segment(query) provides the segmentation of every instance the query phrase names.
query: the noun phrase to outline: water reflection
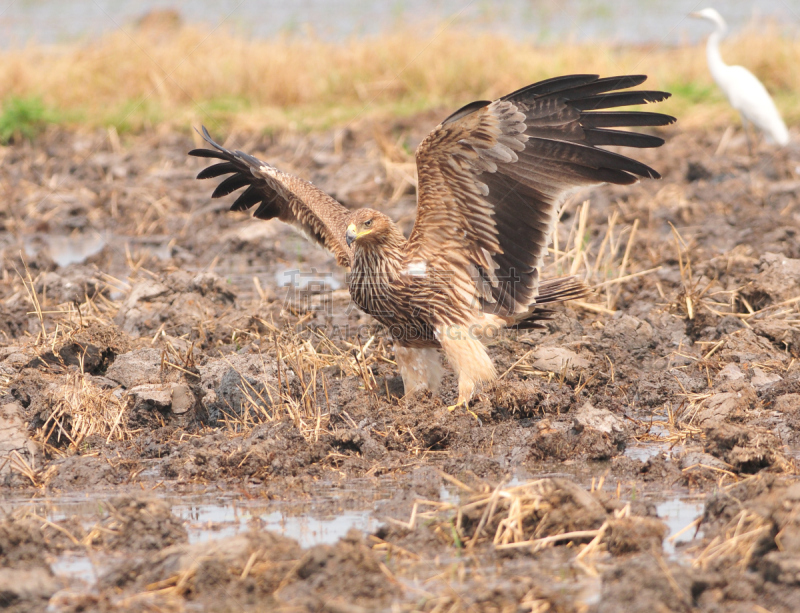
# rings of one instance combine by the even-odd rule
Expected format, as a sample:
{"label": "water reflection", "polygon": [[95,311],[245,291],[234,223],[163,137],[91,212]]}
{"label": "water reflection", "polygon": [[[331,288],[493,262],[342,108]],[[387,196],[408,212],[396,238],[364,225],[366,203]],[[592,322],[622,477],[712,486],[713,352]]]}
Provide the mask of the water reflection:
{"label": "water reflection", "polygon": [[687,530],[677,538],[671,541],[669,537],[678,534],[703,514],[704,504],[702,500],[695,499],[675,498],[656,505],[658,516],[669,526],[669,534],[662,544],[666,555],[676,555],[676,545],[692,541],[695,537],[695,528]]}

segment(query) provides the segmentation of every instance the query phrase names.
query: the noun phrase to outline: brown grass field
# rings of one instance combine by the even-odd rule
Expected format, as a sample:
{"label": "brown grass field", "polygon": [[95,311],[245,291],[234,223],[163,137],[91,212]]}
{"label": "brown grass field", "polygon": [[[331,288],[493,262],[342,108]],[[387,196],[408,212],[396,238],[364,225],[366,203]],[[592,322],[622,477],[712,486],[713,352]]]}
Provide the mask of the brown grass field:
{"label": "brown grass field", "polygon": [[[591,72],[603,75],[642,73],[649,75],[648,86],[673,92],[673,97],[661,110],[680,117],[684,126],[717,126],[729,123],[735,115],[708,75],[703,45],[666,48],[657,46],[622,47],[608,42],[568,43],[542,46],[492,34],[444,28],[425,38],[410,30],[391,31],[378,37],[330,43],[303,36],[256,41],[223,32],[189,26],[167,31],[136,30],[114,32],[94,41],[60,46],[35,46],[0,52],[0,97],[40,103],[47,121],[71,125],[113,125],[118,131],[137,130],[157,124],[183,130],[200,123],[242,129],[272,130],[284,128],[317,129],[343,124],[364,116],[405,116],[428,108],[455,107],[473,99],[495,97],[529,83],[561,74]],[[797,85],[800,81],[800,40],[782,36],[777,24],[755,23],[724,41],[723,54],[728,64],[743,63],[762,79],[790,124],[800,122]]]}

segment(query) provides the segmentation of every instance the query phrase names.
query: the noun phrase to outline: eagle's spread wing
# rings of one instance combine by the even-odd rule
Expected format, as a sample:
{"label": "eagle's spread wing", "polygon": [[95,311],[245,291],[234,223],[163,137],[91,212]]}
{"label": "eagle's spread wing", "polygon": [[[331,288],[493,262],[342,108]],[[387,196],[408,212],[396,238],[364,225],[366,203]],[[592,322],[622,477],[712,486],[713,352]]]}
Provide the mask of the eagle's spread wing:
{"label": "eagle's spread wing", "polygon": [[292,175],[284,173],[257,159],[240,151],[230,151],[214,142],[203,126],[203,138],[215,149],[195,149],[188,153],[194,156],[224,160],[198,173],[197,179],[215,178],[227,174],[231,175],[219,184],[213,193],[212,198],[225,196],[243,187],[248,187],[233,203],[231,210],[238,211],[247,210],[259,203],[254,216],[261,219],[277,218],[295,227],[317,244],[332,252],[340,265],[349,267],[351,263],[351,252],[344,241],[349,211],[333,198],[310,183]]}
{"label": "eagle's spread wing", "polygon": [[421,143],[416,154],[419,179],[417,218],[408,245],[407,260],[428,262],[456,273],[455,285],[463,290],[470,286],[483,311],[511,318],[527,312],[538,294],[539,271],[559,210],[570,193],[583,186],[603,183],[632,184],[640,177],[660,178],[656,171],[636,160],[599,148],[600,144],[655,148],[665,142],[658,137],[608,128],[668,125],[675,119],[658,113],[599,110],[663,100],[671,94],[655,91],[616,92],[645,82],[646,76],[625,76],[600,79],[595,75],[572,75],[536,83],[494,101],[473,102],[448,117]]}

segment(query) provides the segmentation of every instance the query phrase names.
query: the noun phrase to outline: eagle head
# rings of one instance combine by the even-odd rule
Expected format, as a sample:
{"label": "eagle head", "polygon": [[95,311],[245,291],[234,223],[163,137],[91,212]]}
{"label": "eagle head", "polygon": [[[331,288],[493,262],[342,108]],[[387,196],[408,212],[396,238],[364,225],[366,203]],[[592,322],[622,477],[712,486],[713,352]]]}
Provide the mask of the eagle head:
{"label": "eagle head", "polygon": [[363,247],[371,245],[378,245],[384,243],[390,236],[399,231],[389,217],[382,213],[371,209],[360,209],[353,214],[351,218],[351,223],[348,225],[345,236],[348,247],[350,247],[355,243]]}

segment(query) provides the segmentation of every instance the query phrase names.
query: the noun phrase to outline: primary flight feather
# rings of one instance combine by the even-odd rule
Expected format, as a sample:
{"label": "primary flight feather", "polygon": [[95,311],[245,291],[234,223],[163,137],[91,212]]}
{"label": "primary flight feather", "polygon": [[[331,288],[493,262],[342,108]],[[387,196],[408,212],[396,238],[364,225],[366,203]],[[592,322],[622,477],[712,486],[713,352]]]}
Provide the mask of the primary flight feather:
{"label": "primary flight feather", "polygon": [[585,296],[587,287],[572,277],[540,281],[539,272],[561,207],[569,195],[581,187],[603,183],[632,184],[640,177],[659,178],[657,171],[637,161],[601,148],[605,145],[650,148],[664,144],[660,137],[613,128],[662,126],[675,122],[673,117],[657,113],[605,110],[667,99],[669,93],[645,90],[622,91],[642,84],[647,78],[640,75],[600,78],[596,75],[570,75],[535,83],[494,101],[475,101],[450,115],[426,137],[417,149],[418,205],[415,225],[408,239],[387,215],[372,209],[349,210],[313,185],[242,152],[231,151],[215,143],[203,127],[203,138],[214,148],[192,150],[189,155],[224,160],[200,172],[199,179],[229,175],[211,195],[219,198],[246,187],[230,209],[245,210],[257,205],[254,217],[281,220],[294,226],[334,255],[340,265],[350,268],[349,291],[356,305],[385,325],[394,341],[395,352],[406,393],[419,389],[437,390],[442,374],[438,350],[443,350],[458,377],[458,404],[469,402],[477,383],[492,381],[497,374],[483,344],[504,327],[529,328],[548,315],[541,305]]}

